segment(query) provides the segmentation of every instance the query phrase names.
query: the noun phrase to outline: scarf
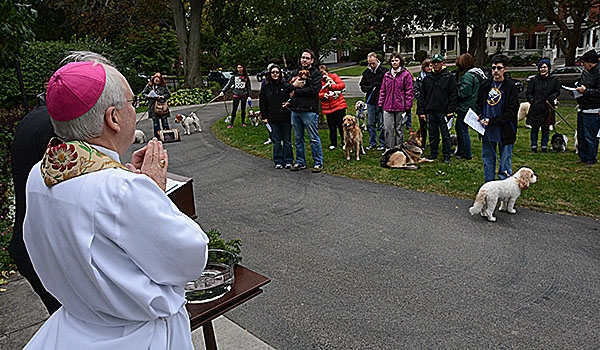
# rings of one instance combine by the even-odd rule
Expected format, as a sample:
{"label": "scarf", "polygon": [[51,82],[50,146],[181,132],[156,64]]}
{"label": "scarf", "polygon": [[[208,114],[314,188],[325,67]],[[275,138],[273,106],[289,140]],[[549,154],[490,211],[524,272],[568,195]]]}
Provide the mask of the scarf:
{"label": "scarf", "polygon": [[129,171],[125,166],[99,151],[87,142],[81,141],[76,141],[64,142],[56,137],[51,139],[41,162],[41,171],[45,184],[49,187],[78,176],[106,169],[119,168]]}

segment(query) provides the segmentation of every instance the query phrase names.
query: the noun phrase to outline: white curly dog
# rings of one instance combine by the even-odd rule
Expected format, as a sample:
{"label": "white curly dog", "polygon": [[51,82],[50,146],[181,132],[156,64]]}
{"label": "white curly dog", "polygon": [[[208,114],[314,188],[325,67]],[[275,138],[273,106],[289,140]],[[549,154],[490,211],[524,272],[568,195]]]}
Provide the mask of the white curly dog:
{"label": "white curly dog", "polygon": [[492,222],[496,221],[496,217],[493,215],[499,200],[500,202],[500,211],[507,211],[508,213],[515,214],[514,205],[522,190],[529,188],[529,186],[537,181],[537,177],[530,168],[522,167],[512,176],[503,180],[490,181],[481,186],[475,199],[473,206],[468,209],[471,215],[478,213]]}

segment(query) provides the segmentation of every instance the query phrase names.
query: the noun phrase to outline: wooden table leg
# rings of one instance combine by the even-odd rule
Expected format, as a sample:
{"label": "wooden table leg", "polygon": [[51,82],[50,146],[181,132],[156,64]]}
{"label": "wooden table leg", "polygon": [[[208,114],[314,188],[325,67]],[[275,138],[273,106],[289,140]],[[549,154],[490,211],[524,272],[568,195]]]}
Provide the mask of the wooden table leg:
{"label": "wooden table leg", "polygon": [[206,350],[217,350],[216,339],[215,340],[214,329],[212,324],[212,320],[208,322],[202,326],[203,330],[205,346]]}

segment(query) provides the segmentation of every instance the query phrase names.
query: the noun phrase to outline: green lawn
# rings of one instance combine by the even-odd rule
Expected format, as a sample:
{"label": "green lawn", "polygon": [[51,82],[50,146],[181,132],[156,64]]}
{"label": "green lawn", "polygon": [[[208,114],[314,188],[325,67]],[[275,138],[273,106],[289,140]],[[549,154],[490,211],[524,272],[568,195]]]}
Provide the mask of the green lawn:
{"label": "green lawn", "polygon": [[[573,141],[573,132],[563,123],[558,124],[557,130],[569,137],[568,151],[564,153],[531,154],[529,145],[530,131],[520,121],[513,156],[513,172],[524,166],[532,168],[538,176],[538,182],[522,194],[516,205],[547,212],[580,215],[600,219],[600,164],[592,167],[586,167],[576,162],[578,158],[574,152]],[[483,183],[483,167],[481,159],[481,144],[475,132],[471,130],[472,148],[474,157],[471,161],[453,159],[449,165],[438,161],[422,164],[418,171],[387,169],[380,167],[381,152],[370,151],[358,161],[345,161],[342,149],[328,150],[328,130],[324,128],[319,131],[323,142],[324,164],[324,172],[338,176],[371,181],[420,191],[467,199],[473,199],[478,189]],[[263,158],[271,159],[272,146],[262,145],[268,136],[265,126],[227,129],[225,122],[219,121],[212,126],[213,133],[226,144]],[[576,112],[573,106],[561,105],[559,111],[574,127],[576,123]],[[357,98],[348,98],[348,113],[355,114],[353,106]],[[307,149],[307,165],[312,166],[309,148]],[[413,125],[419,125],[413,111]],[[364,131],[365,144],[368,144],[368,133]],[[309,147],[308,139],[305,144]],[[427,149],[425,155],[429,154]]]}

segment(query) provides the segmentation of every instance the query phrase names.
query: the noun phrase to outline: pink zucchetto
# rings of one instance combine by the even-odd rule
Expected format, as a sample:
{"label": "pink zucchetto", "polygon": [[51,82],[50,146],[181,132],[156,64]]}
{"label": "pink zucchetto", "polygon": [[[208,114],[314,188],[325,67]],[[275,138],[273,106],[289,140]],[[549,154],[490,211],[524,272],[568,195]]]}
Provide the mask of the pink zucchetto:
{"label": "pink zucchetto", "polygon": [[81,116],[90,110],[98,100],[104,89],[106,82],[106,72],[102,65],[92,62],[74,62],[66,65],[57,70],[49,80],[46,96],[48,112],[53,120],[60,121],[67,121],[75,119]]}

